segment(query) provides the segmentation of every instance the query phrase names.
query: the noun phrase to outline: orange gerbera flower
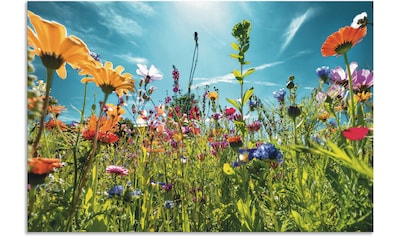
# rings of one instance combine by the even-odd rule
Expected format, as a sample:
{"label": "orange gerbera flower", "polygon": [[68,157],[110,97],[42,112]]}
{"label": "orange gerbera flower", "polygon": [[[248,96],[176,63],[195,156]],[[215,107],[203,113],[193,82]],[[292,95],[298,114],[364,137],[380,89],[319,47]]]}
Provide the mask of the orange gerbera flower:
{"label": "orange gerbera flower", "polygon": [[[105,117],[107,116],[102,116],[100,119],[98,135],[97,140],[98,140],[105,143],[113,143],[119,140],[118,136],[114,134],[118,129],[118,123],[119,119],[111,118]],[[94,138],[96,129],[97,118],[94,114],[93,116],[91,116],[87,126],[83,131],[82,135],[84,139],[88,140],[92,140]]]}
{"label": "orange gerbera flower", "polygon": [[66,108],[64,106],[60,105],[55,106],[53,105],[49,105],[47,109],[48,113],[55,114],[55,115],[59,115],[62,111],[66,110]]}
{"label": "orange gerbera flower", "polygon": [[229,143],[231,147],[241,147],[243,144],[241,137],[242,136],[231,136],[227,138],[227,142]]}
{"label": "orange gerbera flower", "polygon": [[106,94],[111,94],[114,90],[120,98],[123,94],[127,94],[129,91],[134,92],[134,84],[135,80],[133,80],[132,75],[128,73],[121,74],[124,70],[123,66],[119,65],[114,68],[112,62],[106,61],[103,66],[100,62],[96,62],[96,66],[85,66],[79,74],[84,75],[88,74],[93,77],[86,77],[81,80],[82,83],[89,82],[94,82],[97,86],[101,87],[102,91]]}
{"label": "orange gerbera flower", "polygon": [[32,24],[34,31],[29,27],[27,32],[28,46],[33,47],[34,53],[40,57],[43,64],[46,68],[55,70],[60,78],[65,79],[66,77],[66,71],[65,64],[68,63],[74,68],[79,68],[81,64],[89,63],[93,63],[94,59],[92,59],[89,53],[89,50],[84,42],[76,36],[72,35],[67,37],[67,32],[65,26],[53,21],[48,21],[35,14],[28,10],[28,15],[29,19]]}
{"label": "orange gerbera flower", "polygon": [[36,158],[31,158],[28,163],[30,170],[29,172],[35,174],[39,174],[39,175],[43,174],[47,174],[51,172],[54,168],[58,168],[62,167],[62,164],[61,164],[59,159],[51,158],[44,158],[38,157]]}
{"label": "orange gerbera flower", "polygon": [[349,26],[338,29],[338,31],[330,35],[323,44],[321,48],[321,54],[326,57],[327,56],[332,56],[341,55],[345,53],[362,40],[365,36],[367,32],[367,27],[358,28],[354,28]]}

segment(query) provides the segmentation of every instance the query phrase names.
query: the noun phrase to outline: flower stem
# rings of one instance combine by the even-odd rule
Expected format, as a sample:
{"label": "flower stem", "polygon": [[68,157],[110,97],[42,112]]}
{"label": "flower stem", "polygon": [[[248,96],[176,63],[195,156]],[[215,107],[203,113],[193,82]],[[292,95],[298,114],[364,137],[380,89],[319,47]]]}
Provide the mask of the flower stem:
{"label": "flower stem", "polygon": [[39,126],[39,130],[35,140],[32,147],[32,157],[38,156],[37,155],[37,147],[40,141],[44,126],[44,120],[47,113],[48,106],[49,102],[49,98],[50,90],[52,85],[53,75],[54,70],[52,69],[47,68],[46,88],[46,92],[44,102],[44,104],[40,120]]}
{"label": "flower stem", "polygon": [[99,115],[97,120],[96,127],[95,135],[94,135],[92,148],[90,154],[89,152],[89,157],[86,166],[79,183],[77,190],[78,190],[77,194],[73,196],[73,200],[66,227],[66,231],[67,231],[71,230],[72,226],[72,222],[73,216],[77,208],[79,200],[80,195],[85,184],[88,173],[91,168],[97,148],[98,141],[97,138],[98,138],[99,124],[101,120],[101,116],[108,97],[109,93],[105,93],[104,96],[104,100],[100,107]]}
{"label": "flower stem", "polygon": [[350,110],[352,118],[351,120],[352,124],[352,127],[355,127],[356,123],[355,124],[356,119],[355,114],[354,95],[353,88],[352,76],[351,74],[350,67],[347,55],[347,53],[343,53],[346,65],[348,72],[349,80],[350,98],[350,103],[351,101],[350,108],[351,108]]}

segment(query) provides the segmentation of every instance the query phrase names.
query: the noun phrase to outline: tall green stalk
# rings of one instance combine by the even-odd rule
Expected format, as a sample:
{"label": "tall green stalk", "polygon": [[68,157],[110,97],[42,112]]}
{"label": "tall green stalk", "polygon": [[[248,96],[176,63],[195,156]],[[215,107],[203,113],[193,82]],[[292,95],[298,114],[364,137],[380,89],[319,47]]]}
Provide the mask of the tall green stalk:
{"label": "tall green stalk", "polygon": [[37,155],[37,148],[40,141],[41,137],[44,127],[44,120],[47,113],[47,111],[49,103],[49,98],[50,90],[52,85],[54,69],[49,69],[51,68],[46,67],[46,77],[47,75],[46,82],[46,92],[44,102],[44,104],[40,120],[39,126],[39,130],[38,132],[35,140],[32,147],[32,157],[38,156]]}
{"label": "tall green stalk", "polygon": [[353,86],[352,77],[350,69],[349,61],[347,55],[346,51],[345,53],[343,53],[348,73],[349,79],[347,80],[349,80],[350,98],[350,110],[352,118],[351,120],[352,126],[353,127],[355,127],[356,123],[355,109],[354,98]]}
{"label": "tall green stalk", "polygon": [[81,192],[86,182],[86,180],[88,173],[91,168],[95,155],[97,149],[99,125],[101,120],[101,116],[108,97],[110,93],[104,93],[104,100],[100,107],[99,115],[98,116],[96,125],[95,134],[93,139],[93,143],[91,151],[89,154],[89,157],[87,162],[86,167],[83,173],[78,186],[78,190],[77,194],[73,196],[73,199],[66,227],[66,231],[70,231],[72,228],[72,222],[73,216],[77,208]]}

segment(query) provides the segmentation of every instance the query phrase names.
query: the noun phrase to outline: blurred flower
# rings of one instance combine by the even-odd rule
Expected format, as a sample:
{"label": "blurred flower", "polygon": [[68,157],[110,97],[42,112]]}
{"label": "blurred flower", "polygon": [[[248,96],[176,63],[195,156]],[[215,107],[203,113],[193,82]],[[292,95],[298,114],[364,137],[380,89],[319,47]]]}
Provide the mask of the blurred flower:
{"label": "blurred flower", "polygon": [[239,160],[242,162],[246,163],[250,161],[254,158],[254,152],[258,149],[256,148],[249,149],[245,148],[239,148],[238,153],[239,151]]}
{"label": "blurred flower", "polygon": [[136,71],[137,74],[144,77],[145,81],[145,84],[147,84],[156,80],[161,80],[162,78],[162,76],[159,72],[157,68],[153,65],[151,65],[149,70],[148,70],[146,65],[141,64],[137,64],[138,69]]}
{"label": "blurred flower", "polygon": [[368,100],[369,100],[372,95],[372,93],[363,91],[360,93],[358,93],[354,95],[354,100],[357,102],[364,102]]}
{"label": "blurred flower", "polygon": [[134,191],[130,192],[130,196],[135,197],[140,197],[142,193],[140,189],[135,189],[137,190],[132,190]]}
{"label": "blurred flower", "polygon": [[56,105],[49,105],[47,109],[47,112],[50,114],[54,114],[56,118],[61,112],[68,109],[61,105],[54,106]]}
{"label": "blurred flower", "polygon": [[96,62],[96,66],[83,66],[78,74],[85,75],[89,74],[93,77],[86,77],[81,80],[82,83],[89,82],[95,82],[96,86],[100,87],[105,94],[111,94],[114,90],[119,97],[123,96],[123,94],[127,94],[129,91],[132,92],[134,91],[134,84],[135,80],[133,80],[131,73],[127,73],[121,74],[124,70],[123,66],[119,65],[114,68],[112,62],[106,61],[103,66],[100,62]]}
{"label": "blurred flower", "polygon": [[128,170],[126,168],[114,165],[111,165],[106,167],[106,173],[113,173],[117,175],[121,175],[125,176],[128,175]]}
{"label": "blurred flower", "polygon": [[230,146],[234,148],[235,147],[241,147],[243,144],[241,137],[242,136],[229,136],[231,137],[227,137],[227,141],[230,145]]}
{"label": "blurred flower", "polygon": [[93,51],[90,51],[89,53],[92,58],[97,61],[101,63],[102,63],[102,59],[101,61],[100,55],[99,55]]}
{"label": "blurred flower", "polygon": [[65,26],[53,21],[48,21],[43,19],[39,16],[28,10],[28,17],[33,26],[34,32],[29,26],[27,32],[28,46],[32,47],[35,54],[39,56],[44,66],[48,69],[56,70],[56,72],[60,78],[65,79],[67,75],[65,65],[66,63],[70,64],[73,68],[79,68],[84,64],[93,64],[94,61],[89,54],[89,50],[84,42],[76,36],[67,36],[67,32]]}
{"label": "blurred flower", "polygon": [[[102,116],[100,119],[98,134],[97,139],[102,142],[107,143],[113,143],[119,140],[118,136],[114,134],[118,129],[118,124],[119,118],[117,119],[107,118],[106,116]],[[82,135],[84,139],[89,140],[93,140],[96,132],[96,127],[97,117],[94,115],[89,118],[88,123],[82,132]]]}
{"label": "blurred flower", "polygon": [[171,183],[167,184],[165,184],[161,185],[163,190],[168,191],[169,191],[173,188],[173,184]]}
{"label": "blurred flower", "polygon": [[166,200],[163,205],[165,208],[170,209],[174,208],[174,202],[169,200]]}
{"label": "blurred flower", "polygon": [[351,22],[351,27],[355,28],[359,28],[366,27],[366,26],[368,22],[367,13],[365,12],[363,12],[355,16],[352,23]]}
{"label": "blurred flower", "polygon": [[318,76],[324,83],[328,84],[328,82],[330,74],[330,68],[327,66],[323,66],[318,68],[317,67],[316,72]]}
{"label": "blurred flower", "polygon": [[261,160],[269,159],[270,160],[275,160],[279,163],[282,164],[284,160],[283,161],[283,156],[280,151],[280,150],[276,148],[273,144],[269,143],[263,143],[265,144],[261,144],[255,151],[254,150],[253,157]]}
{"label": "blurred flower", "polygon": [[330,116],[329,112],[325,111],[322,112],[317,116],[318,120],[325,122]]}
{"label": "blurred flower", "polygon": [[259,131],[261,129],[261,125],[262,125],[261,121],[257,120],[247,125],[246,129],[251,133]]}
{"label": "blurred flower", "polygon": [[110,198],[114,196],[115,195],[121,196],[124,190],[123,186],[121,185],[116,185],[110,189],[107,193],[108,193],[108,197]]}
{"label": "blurred flower", "polygon": [[362,40],[366,35],[367,31],[367,27],[358,28],[354,28],[350,26],[345,27],[341,28],[336,32],[327,37],[326,41],[322,44],[321,51],[322,56],[340,56],[348,51]]}
{"label": "blurred flower", "polygon": [[226,162],[223,166],[223,172],[228,175],[231,175],[235,173],[233,168],[227,163]]}
{"label": "blurred flower", "polygon": [[349,128],[342,131],[342,135],[346,138],[353,141],[354,140],[362,140],[368,133],[369,129],[366,127],[351,127],[353,128]]}
{"label": "blurred flower", "polygon": [[56,119],[49,119],[46,123],[45,125],[46,129],[51,130],[57,127],[58,127],[63,131],[67,130],[67,125],[60,120]]}
{"label": "blurred flower", "polygon": [[218,99],[218,93],[215,91],[210,91],[207,95],[209,99],[213,101]]}
{"label": "blurred flower", "polygon": [[284,101],[284,97],[285,99],[286,92],[284,88],[282,88],[273,92],[274,97],[281,103],[285,102]]}
{"label": "blurred flower", "polygon": [[52,158],[46,158],[36,157],[38,158],[33,158],[29,159],[28,165],[29,167],[29,172],[35,174],[41,175],[43,174],[47,174],[53,171],[55,169],[53,168],[58,168],[62,167],[62,164],[60,163],[60,159]]}

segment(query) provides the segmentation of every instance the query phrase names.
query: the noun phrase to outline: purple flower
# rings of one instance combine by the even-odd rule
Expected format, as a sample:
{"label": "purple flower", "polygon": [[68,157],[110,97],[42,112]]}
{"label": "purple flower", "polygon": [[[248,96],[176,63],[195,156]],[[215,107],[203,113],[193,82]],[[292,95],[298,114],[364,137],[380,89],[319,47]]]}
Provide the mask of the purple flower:
{"label": "purple flower", "polygon": [[[347,86],[349,77],[347,74],[347,70],[344,70],[342,67],[338,66],[333,69],[330,70],[330,80],[332,84],[337,84]],[[350,69],[352,77],[353,78],[355,73],[358,66],[359,65],[355,62],[352,62],[350,65]]]}
{"label": "purple flower", "polygon": [[284,98],[286,94],[286,90],[285,92],[284,88],[282,88],[273,92],[274,97],[281,103],[284,102]]}
{"label": "purple flower", "polygon": [[280,150],[276,148],[273,144],[269,143],[264,143],[266,144],[262,144],[254,151],[253,156],[255,158],[257,158],[261,160],[269,159],[270,160],[277,160],[278,163],[283,163],[283,156],[280,151]]}
{"label": "purple flower", "polygon": [[111,166],[106,167],[106,173],[113,173],[117,175],[122,175],[126,176],[128,174],[128,170],[126,168],[114,165],[109,165]]}
{"label": "purple flower", "polygon": [[110,198],[114,196],[115,195],[121,196],[123,192],[124,189],[122,185],[115,185],[115,186],[111,188],[108,192],[108,197]]}
{"label": "purple flower", "polygon": [[162,189],[166,191],[170,191],[173,187],[173,184],[171,183],[167,184],[162,185]]}
{"label": "purple flower", "polygon": [[156,80],[161,80],[162,78],[162,76],[159,72],[157,68],[153,65],[152,64],[148,70],[147,67],[148,66],[141,64],[137,64],[138,69],[136,71],[137,74],[144,77],[145,81],[146,85],[147,84]]}
{"label": "purple flower", "polygon": [[361,69],[363,70],[359,70],[354,74],[353,81],[353,89],[355,90],[362,91],[366,90],[372,86],[373,86],[373,72],[369,70],[365,69]]}

